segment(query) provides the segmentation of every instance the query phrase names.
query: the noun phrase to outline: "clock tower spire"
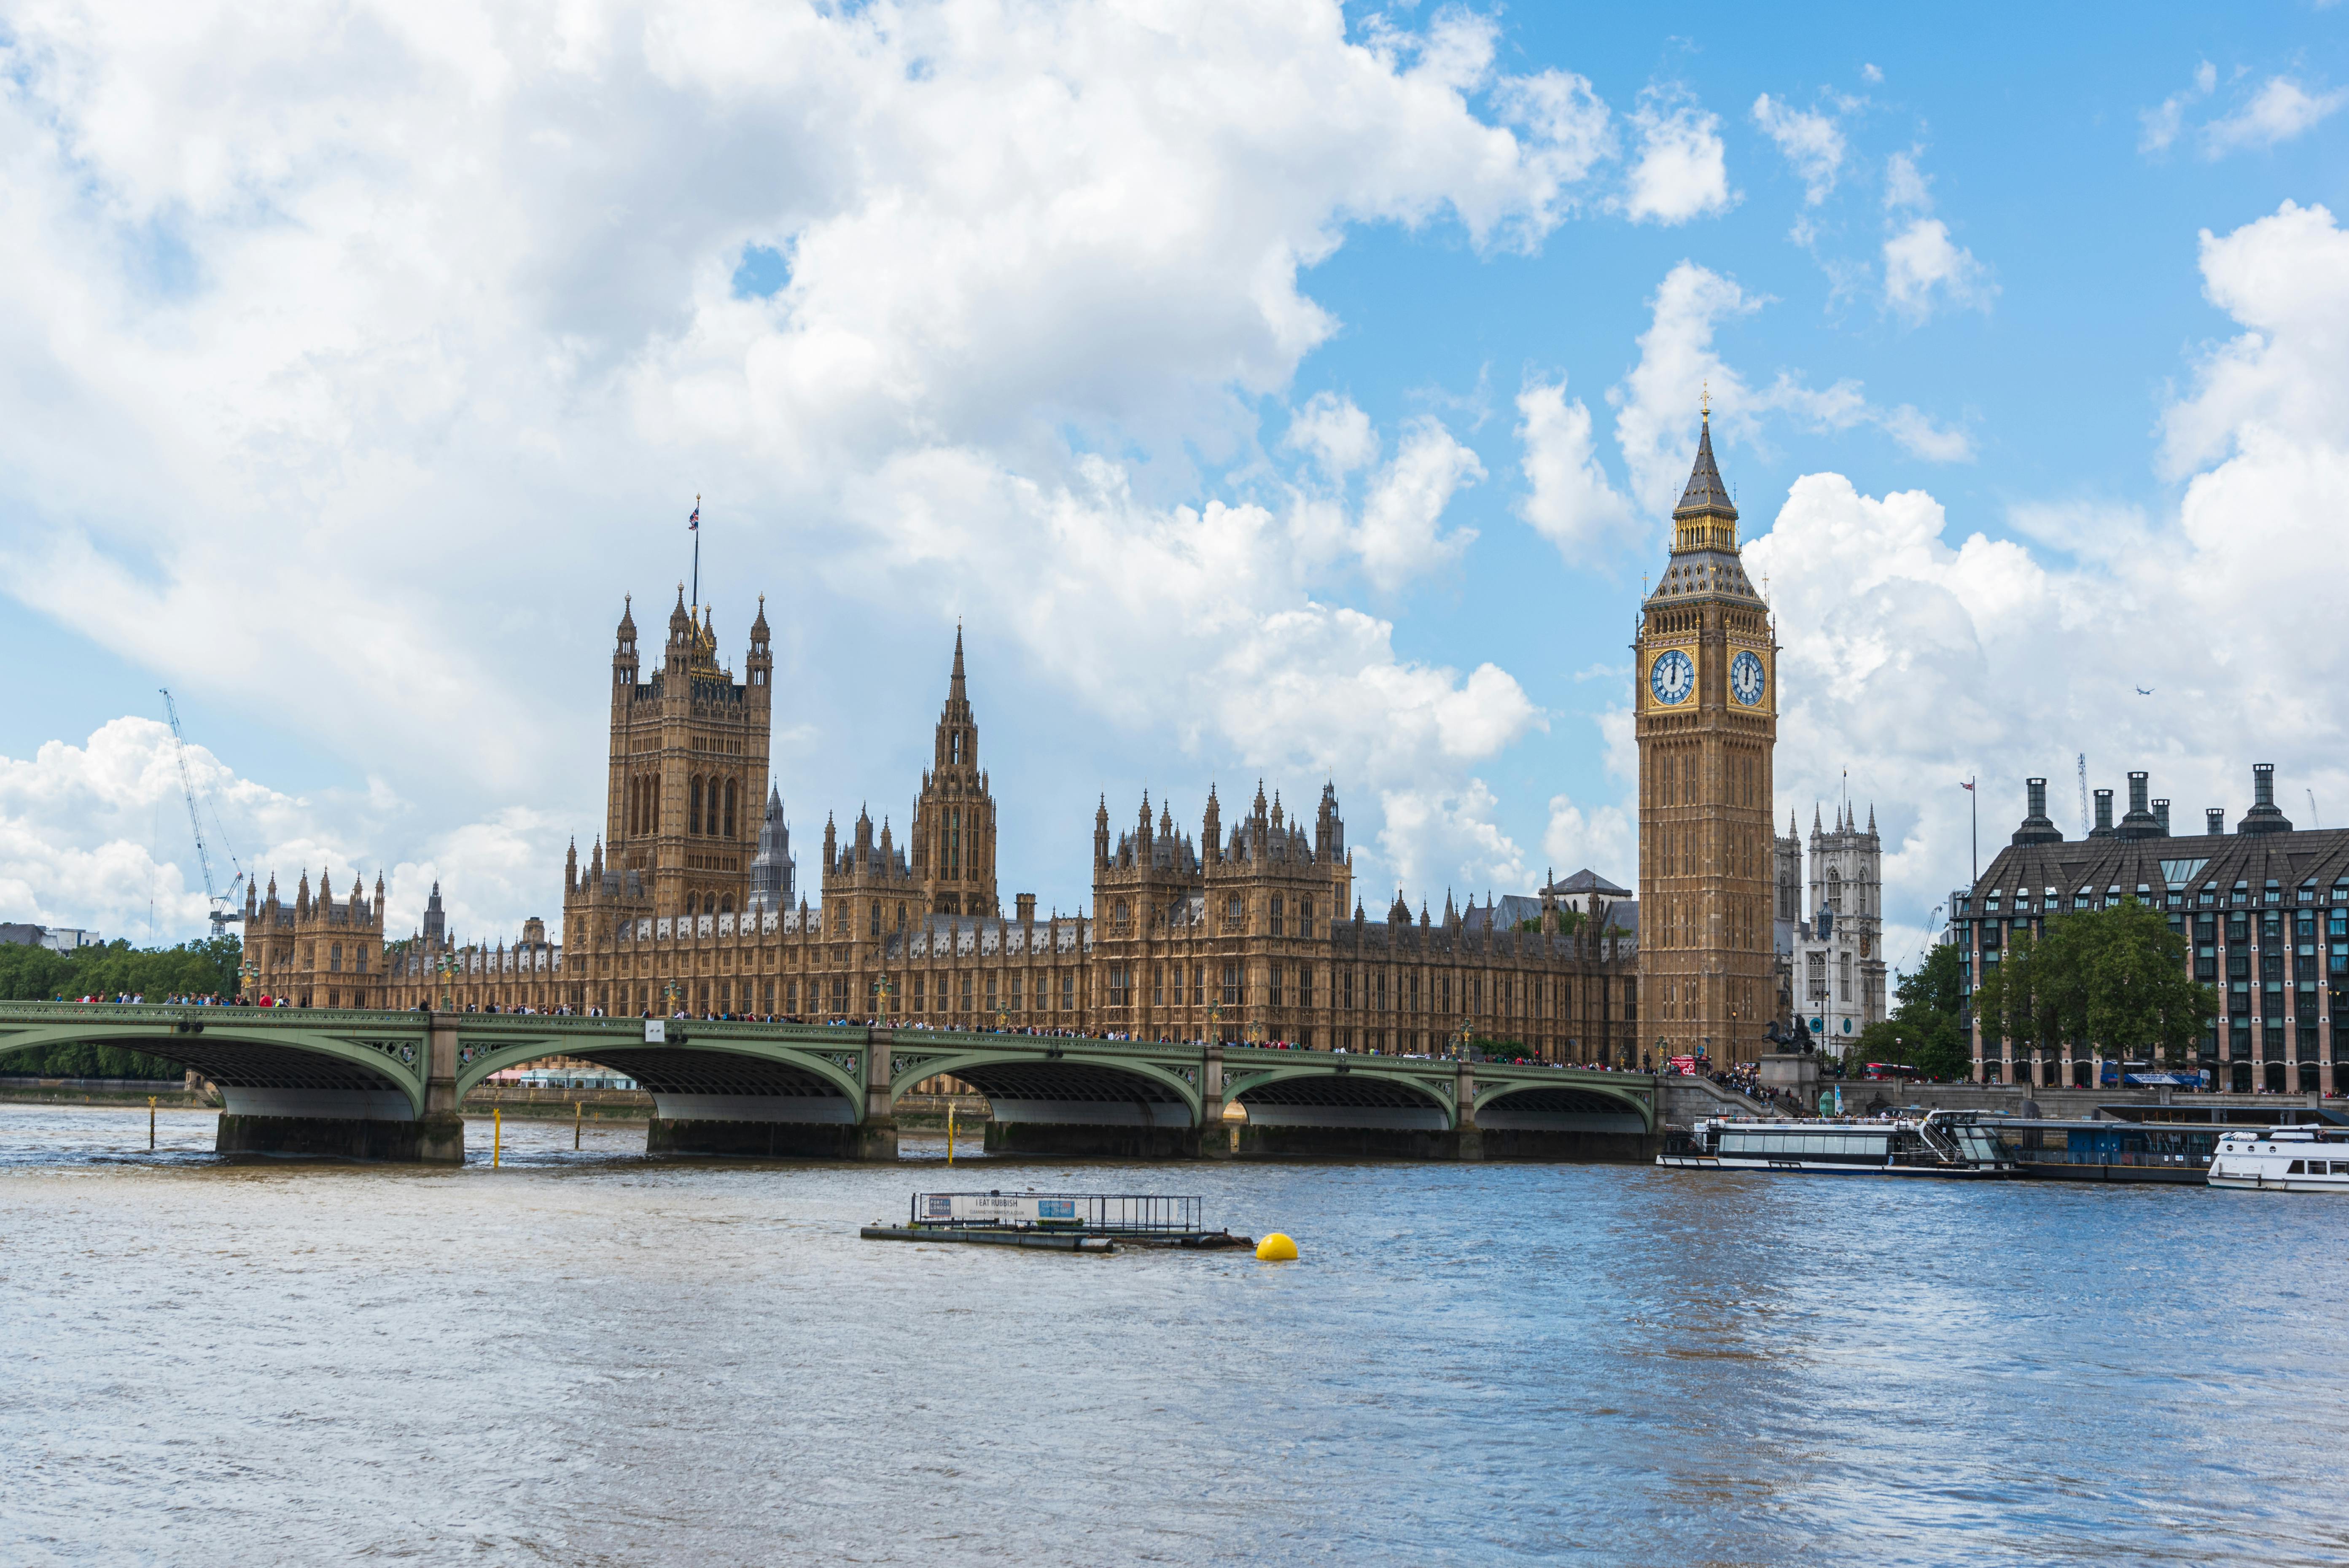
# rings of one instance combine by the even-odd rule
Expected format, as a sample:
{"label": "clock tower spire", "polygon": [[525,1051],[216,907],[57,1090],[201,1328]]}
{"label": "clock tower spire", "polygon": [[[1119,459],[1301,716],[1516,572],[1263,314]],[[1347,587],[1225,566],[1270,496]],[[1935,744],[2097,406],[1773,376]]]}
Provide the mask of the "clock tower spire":
{"label": "clock tower spire", "polygon": [[1639,755],[1640,1049],[1651,1067],[1674,1055],[1703,1055],[1717,1066],[1753,1060],[1766,1048],[1761,1033],[1772,1009],[1773,751],[1775,728],[1775,645],[1767,609],[1743,571],[1737,534],[1738,513],[1719,470],[1710,439],[1708,397],[1692,472],[1673,517],[1673,542],[1666,570],[1642,603],[1635,650],[1635,725]]}

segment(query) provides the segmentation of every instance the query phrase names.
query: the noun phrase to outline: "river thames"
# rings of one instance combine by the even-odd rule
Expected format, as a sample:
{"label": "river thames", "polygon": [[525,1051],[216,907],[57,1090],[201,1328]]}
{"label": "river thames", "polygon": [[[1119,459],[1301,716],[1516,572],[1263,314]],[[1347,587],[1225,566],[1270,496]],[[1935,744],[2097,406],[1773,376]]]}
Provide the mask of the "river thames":
{"label": "river thames", "polygon": [[[2349,1561],[2349,1203],[2316,1197],[2150,1189],[1691,1175],[1634,1167],[922,1162],[874,1168],[645,1161],[642,1126],[591,1128],[575,1155],[569,1123],[508,1124],[506,1167],[489,1169],[485,1122],[463,1171],[213,1161],[210,1115],[165,1112],[152,1156],[143,1112],[0,1106],[0,1443],[8,1490],[0,1560],[39,1563],[1072,1563],[1272,1562],[1445,1563],[2334,1563]],[[1210,1223],[1296,1236],[1300,1262],[1136,1251],[1105,1258],[860,1242],[859,1223],[902,1215],[912,1190],[954,1186],[1199,1192]]]}

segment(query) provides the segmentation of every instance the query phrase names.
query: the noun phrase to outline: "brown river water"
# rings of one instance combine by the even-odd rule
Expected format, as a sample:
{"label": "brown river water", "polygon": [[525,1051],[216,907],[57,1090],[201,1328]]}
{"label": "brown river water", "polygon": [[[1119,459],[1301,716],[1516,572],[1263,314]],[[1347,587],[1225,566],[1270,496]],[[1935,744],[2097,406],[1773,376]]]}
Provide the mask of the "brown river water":
{"label": "brown river water", "polygon": [[[2349,1562],[2349,1200],[2201,1191],[1702,1175],[1629,1167],[962,1162],[948,1172],[935,1144],[895,1168],[646,1161],[641,1124],[590,1127],[574,1154],[570,1123],[508,1123],[504,1168],[489,1169],[487,1122],[464,1170],[215,1161],[210,1115],[165,1111],[151,1155],[143,1109],[0,1106],[0,1563],[2291,1563]],[[991,1187],[1202,1194],[1210,1222],[1296,1236],[1299,1262],[1139,1251],[1103,1258],[859,1241],[859,1223],[901,1216],[914,1190]]]}

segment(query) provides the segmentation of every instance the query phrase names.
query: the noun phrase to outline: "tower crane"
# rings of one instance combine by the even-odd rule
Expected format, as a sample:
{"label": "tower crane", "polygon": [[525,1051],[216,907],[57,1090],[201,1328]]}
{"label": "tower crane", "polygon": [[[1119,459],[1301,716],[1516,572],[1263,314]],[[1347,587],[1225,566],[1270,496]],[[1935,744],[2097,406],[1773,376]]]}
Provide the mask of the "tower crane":
{"label": "tower crane", "polygon": [[[187,758],[184,738],[174,698],[167,688],[159,688],[166,702],[167,715],[174,740],[176,758],[190,815],[191,830],[208,899],[208,915],[213,937],[223,935],[227,923],[242,922],[242,913],[232,906],[245,878],[241,867],[236,867],[236,873],[225,893],[215,892],[213,873],[202,828],[196,789]],[[233,868],[236,861],[232,851],[228,852]]]}

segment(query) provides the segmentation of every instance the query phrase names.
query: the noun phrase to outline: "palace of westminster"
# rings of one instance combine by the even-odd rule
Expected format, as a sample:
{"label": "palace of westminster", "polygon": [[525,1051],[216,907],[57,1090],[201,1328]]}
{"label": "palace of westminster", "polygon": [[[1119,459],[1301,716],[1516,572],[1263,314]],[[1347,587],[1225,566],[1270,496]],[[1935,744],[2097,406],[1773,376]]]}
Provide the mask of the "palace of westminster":
{"label": "palace of westminster", "polygon": [[[456,944],[436,884],[419,933],[387,945],[380,877],[370,899],[358,883],[246,894],[246,990],[322,1007],[449,1007],[880,1019],[904,1026],[1274,1042],[1372,1052],[1440,1053],[1463,1038],[1510,1043],[1546,1059],[1635,1067],[1680,1054],[1744,1062],[1767,1050],[1765,1023],[1791,1013],[1800,845],[1774,832],[1776,648],[1767,609],[1740,566],[1736,511],[1716,469],[1707,425],[1675,521],[1671,562],[1640,611],[1635,679],[1640,866],[1636,903],[1587,872],[1525,896],[1414,915],[1401,892],[1373,918],[1359,898],[1335,787],[1324,785],[1309,821],[1262,790],[1228,823],[1211,787],[1195,838],[1146,796],[1126,825],[1113,825],[1105,799],[1093,820],[1091,914],[1039,919],[1032,894],[999,899],[998,819],[957,632],[946,698],[905,838],[863,813],[845,832],[826,821],[815,903],[800,888],[780,801],[768,779],[773,656],[762,601],[739,679],[722,662],[707,615],[678,600],[648,671],[631,610],[619,619],[612,660],[606,816],[587,856],[568,852],[560,934],[532,919],[514,944]],[[1881,1016],[1872,819],[1864,841],[1839,817],[1837,876],[1851,881],[1858,908],[1840,929],[1873,972],[1874,1016]]]}

